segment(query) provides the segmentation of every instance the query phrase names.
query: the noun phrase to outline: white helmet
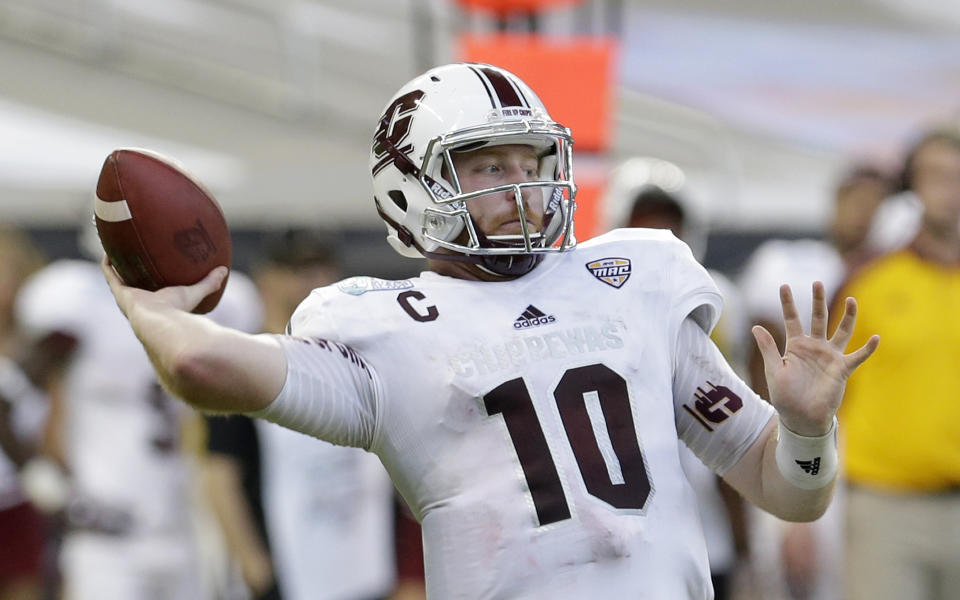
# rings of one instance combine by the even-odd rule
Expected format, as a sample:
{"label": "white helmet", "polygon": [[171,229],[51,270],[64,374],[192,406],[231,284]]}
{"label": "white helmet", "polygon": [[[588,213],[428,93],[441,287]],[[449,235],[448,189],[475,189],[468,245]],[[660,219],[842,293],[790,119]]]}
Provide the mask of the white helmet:
{"label": "white helmet", "polygon": [[[572,140],[569,129],[553,121],[532,89],[512,73],[490,65],[461,63],[436,67],[404,85],[388,103],[378,123],[371,150],[370,161],[376,206],[387,227],[388,241],[401,255],[471,262],[498,276],[522,275],[536,266],[545,252],[564,251],[574,246],[573,219],[575,190],[572,169]],[[534,146],[540,158],[538,180],[463,193],[450,152],[474,150],[488,145],[519,144]],[[487,236],[477,228],[466,207],[470,200],[490,193],[514,192],[523,232],[516,235]],[[528,228],[520,189],[533,187],[541,191],[544,216],[540,232]]]}
{"label": "white helmet", "polygon": [[662,199],[675,206],[681,217],[682,225],[681,239],[688,244],[697,260],[702,260],[706,252],[708,228],[702,207],[694,201],[694,191],[684,171],[675,163],[649,156],[636,156],[626,160],[610,173],[603,201],[605,228],[612,229],[629,226],[631,215],[641,204],[656,199]]}

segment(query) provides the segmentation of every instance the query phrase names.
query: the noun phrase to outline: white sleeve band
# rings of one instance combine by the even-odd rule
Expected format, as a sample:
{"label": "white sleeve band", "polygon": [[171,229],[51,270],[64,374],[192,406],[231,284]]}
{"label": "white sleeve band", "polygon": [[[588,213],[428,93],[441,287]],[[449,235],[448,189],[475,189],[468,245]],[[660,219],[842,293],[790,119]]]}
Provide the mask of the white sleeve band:
{"label": "white sleeve band", "polygon": [[821,436],[811,437],[798,435],[779,422],[777,446],[775,456],[778,469],[785,478],[799,488],[811,490],[823,487],[833,480],[838,470],[837,430],[838,424],[835,416],[830,430]]}
{"label": "white sleeve band", "polygon": [[287,376],[283,388],[277,398],[264,409],[246,414],[252,417],[257,417],[335,444],[369,449],[376,433],[379,389],[377,376],[368,363],[348,346],[327,340],[276,335],[287,359]]}

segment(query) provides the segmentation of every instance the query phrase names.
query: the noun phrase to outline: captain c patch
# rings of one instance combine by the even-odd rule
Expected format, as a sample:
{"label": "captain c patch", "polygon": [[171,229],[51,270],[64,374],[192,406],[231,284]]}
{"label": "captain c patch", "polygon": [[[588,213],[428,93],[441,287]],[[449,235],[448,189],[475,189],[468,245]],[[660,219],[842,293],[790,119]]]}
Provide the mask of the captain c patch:
{"label": "captain c patch", "polygon": [[631,263],[630,259],[618,257],[609,257],[590,262],[585,265],[588,270],[594,277],[603,282],[616,288],[622,287],[629,277],[631,273]]}

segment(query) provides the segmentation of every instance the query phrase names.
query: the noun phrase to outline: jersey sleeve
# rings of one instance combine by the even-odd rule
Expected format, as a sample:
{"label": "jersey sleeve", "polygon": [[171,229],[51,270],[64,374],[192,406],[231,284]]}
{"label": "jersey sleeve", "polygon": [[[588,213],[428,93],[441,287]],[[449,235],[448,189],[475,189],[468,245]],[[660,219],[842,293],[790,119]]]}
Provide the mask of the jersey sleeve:
{"label": "jersey sleeve", "polygon": [[366,361],[347,345],[319,338],[308,338],[277,335],[278,339],[287,359],[288,369],[284,386],[277,398],[266,408],[248,414],[338,445],[359,447],[370,450],[376,435],[379,392],[378,378]]}
{"label": "jersey sleeve", "polygon": [[723,307],[723,298],[716,283],[704,267],[697,262],[687,246],[677,241],[673,248],[671,269],[675,286],[674,293],[674,314],[684,320],[690,319],[709,335],[718,323]]}
{"label": "jersey sleeve", "polygon": [[578,246],[584,248],[605,248],[605,252],[616,253],[624,252],[624,256],[631,256],[635,264],[633,268],[637,275],[646,279],[646,293],[660,293],[667,302],[661,307],[667,312],[664,316],[672,325],[672,333],[674,338],[680,322],[689,316],[707,333],[711,332],[719,320],[723,307],[723,298],[716,284],[708,272],[695,258],[689,247],[668,230],[641,228],[622,228],[606,233]]}
{"label": "jersey sleeve", "polygon": [[735,465],[754,442],[774,413],[773,407],[758,396],[737,375],[701,326],[689,317],[681,325],[676,348],[673,387],[675,417],[679,437],[709,467],[722,476]]}

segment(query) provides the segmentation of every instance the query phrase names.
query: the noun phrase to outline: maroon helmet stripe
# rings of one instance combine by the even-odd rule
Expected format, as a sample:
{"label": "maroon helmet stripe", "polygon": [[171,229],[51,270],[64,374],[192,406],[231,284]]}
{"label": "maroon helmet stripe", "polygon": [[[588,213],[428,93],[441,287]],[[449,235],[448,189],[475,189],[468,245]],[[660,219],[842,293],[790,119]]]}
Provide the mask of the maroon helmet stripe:
{"label": "maroon helmet stripe", "polygon": [[526,106],[526,104],[520,97],[518,92],[507,78],[503,74],[496,70],[491,68],[481,68],[481,70],[488,78],[499,100],[502,107],[511,107]]}
{"label": "maroon helmet stripe", "polygon": [[488,79],[475,68],[471,66],[470,68],[480,80],[491,102],[492,108],[499,108],[495,99],[492,92]]}
{"label": "maroon helmet stripe", "polygon": [[524,94],[522,90],[513,79],[507,78],[510,84],[513,88],[519,97],[524,107],[530,107],[530,105]]}

